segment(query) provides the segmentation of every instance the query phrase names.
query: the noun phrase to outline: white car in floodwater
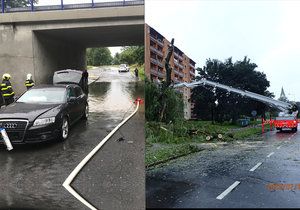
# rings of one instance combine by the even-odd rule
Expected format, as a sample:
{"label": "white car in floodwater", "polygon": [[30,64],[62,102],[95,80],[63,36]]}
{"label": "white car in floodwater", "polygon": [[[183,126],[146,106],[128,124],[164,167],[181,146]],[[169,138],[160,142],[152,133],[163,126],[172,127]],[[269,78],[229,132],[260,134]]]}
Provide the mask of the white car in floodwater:
{"label": "white car in floodwater", "polygon": [[122,64],[119,66],[119,70],[117,71],[122,72],[129,72],[130,68],[126,65],[128,64]]}

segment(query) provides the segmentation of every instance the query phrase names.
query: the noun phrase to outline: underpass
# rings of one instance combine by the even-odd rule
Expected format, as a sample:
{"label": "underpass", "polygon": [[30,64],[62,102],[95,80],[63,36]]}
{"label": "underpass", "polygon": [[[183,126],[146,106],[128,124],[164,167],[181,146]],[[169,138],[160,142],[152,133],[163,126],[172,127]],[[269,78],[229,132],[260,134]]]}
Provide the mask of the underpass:
{"label": "underpass", "polygon": [[0,61],[1,67],[0,74],[9,73],[12,77],[11,81],[15,91],[18,95],[25,91],[23,83],[27,74],[31,73],[36,84],[52,84],[52,76],[55,71],[66,69],[77,69],[81,70],[86,69],[86,48],[94,47],[135,46],[144,44],[144,1],[135,1],[135,4],[121,4],[117,6],[94,7],[77,9],[40,11],[24,12],[2,13],[0,20]]}

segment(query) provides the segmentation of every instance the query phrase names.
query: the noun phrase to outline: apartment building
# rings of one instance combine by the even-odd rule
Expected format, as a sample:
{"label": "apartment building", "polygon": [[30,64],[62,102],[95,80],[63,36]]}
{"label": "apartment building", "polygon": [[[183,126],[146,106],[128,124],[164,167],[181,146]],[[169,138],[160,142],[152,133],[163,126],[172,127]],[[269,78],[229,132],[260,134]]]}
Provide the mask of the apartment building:
{"label": "apartment building", "polygon": [[[150,26],[145,23],[145,73],[148,78],[152,80],[161,81],[166,79],[166,72],[164,60],[167,54],[170,43],[166,38]],[[175,45],[174,50],[170,60],[170,64],[173,70],[172,73],[171,78],[174,83],[189,82],[193,81],[195,78],[195,67],[196,63],[177,47]],[[185,119],[191,119],[192,117],[193,103],[191,103],[191,90],[188,88],[182,88],[181,92],[183,93],[184,101],[184,115]],[[175,41],[176,44],[176,38]]]}

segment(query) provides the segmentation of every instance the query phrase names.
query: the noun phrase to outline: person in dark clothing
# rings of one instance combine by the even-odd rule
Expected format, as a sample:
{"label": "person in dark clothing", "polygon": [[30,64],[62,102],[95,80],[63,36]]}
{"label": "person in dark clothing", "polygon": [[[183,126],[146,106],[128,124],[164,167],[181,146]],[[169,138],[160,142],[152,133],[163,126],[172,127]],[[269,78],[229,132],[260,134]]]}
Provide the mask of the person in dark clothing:
{"label": "person in dark clothing", "polygon": [[31,74],[27,74],[27,78],[25,82],[25,85],[27,89],[28,90],[34,86],[34,82],[32,78],[32,75]]}
{"label": "person in dark clothing", "polygon": [[135,73],[135,75],[138,79],[138,69],[136,67],[134,71]]}
{"label": "person in dark clothing", "polygon": [[10,80],[11,76],[7,73],[6,73],[4,74],[3,75],[3,79],[1,85],[1,91],[5,101],[5,104],[8,105],[14,102],[14,98],[15,94],[12,88],[12,86],[10,82]]}
{"label": "person in dark clothing", "polygon": [[88,70],[84,70],[82,74],[82,87],[83,91],[87,96],[89,92],[88,83],[88,77],[89,75],[87,71]]}

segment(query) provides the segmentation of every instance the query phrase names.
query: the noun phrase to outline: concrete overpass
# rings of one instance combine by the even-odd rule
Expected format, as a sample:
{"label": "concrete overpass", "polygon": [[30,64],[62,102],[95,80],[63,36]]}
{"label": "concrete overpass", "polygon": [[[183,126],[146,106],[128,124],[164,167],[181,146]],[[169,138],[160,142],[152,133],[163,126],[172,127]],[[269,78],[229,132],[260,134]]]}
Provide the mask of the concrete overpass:
{"label": "concrete overpass", "polygon": [[68,68],[79,69],[86,69],[86,47],[93,47],[123,46],[132,45],[144,45],[144,5],[139,5],[135,6],[106,8],[97,8],[70,10],[63,10],[36,12],[28,12],[8,13],[0,14],[0,74],[9,73],[13,76],[11,80],[16,93],[19,94],[25,90],[24,83],[27,74],[32,72],[36,84],[52,83],[52,76],[54,71]]}

